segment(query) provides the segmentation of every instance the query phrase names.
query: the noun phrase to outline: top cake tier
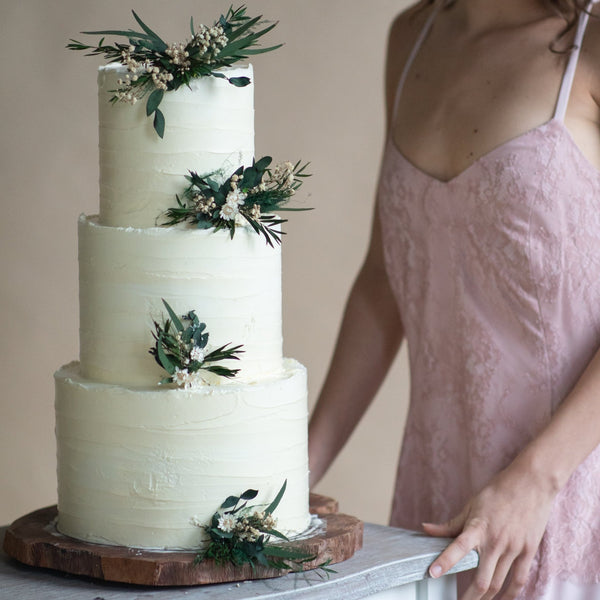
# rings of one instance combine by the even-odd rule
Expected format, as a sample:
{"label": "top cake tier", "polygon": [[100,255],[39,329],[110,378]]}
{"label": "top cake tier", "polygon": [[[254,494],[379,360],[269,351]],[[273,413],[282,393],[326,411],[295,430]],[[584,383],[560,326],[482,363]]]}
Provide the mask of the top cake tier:
{"label": "top cake tier", "polygon": [[[122,65],[110,64],[99,68],[98,82],[99,96],[100,215],[100,224],[107,226],[147,228],[155,226],[158,219],[166,209],[176,205],[175,195],[183,192],[187,183],[184,177],[191,169],[202,175],[221,170],[227,177],[241,165],[251,165],[254,154],[254,126],[253,83],[241,88],[231,85],[226,79],[204,77],[192,80],[189,87],[184,86],[165,95],[160,107],[165,116],[166,124],[164,139],[160,138],[153,129],[152,118],[147,117],[144,101],[131,105],[123,102],[109,103],[119,85],[117,81],[128,73]],[[228,77],[248,77],[253,80],[252,65],[223,69]]]}

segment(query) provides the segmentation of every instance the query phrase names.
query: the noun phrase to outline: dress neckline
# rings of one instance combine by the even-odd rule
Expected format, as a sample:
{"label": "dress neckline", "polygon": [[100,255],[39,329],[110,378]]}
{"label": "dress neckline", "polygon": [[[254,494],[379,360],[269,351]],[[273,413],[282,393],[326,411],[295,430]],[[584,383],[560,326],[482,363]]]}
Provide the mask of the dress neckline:
{"label": "dress neckline", "polygon": [[593,164],[581,150],[563,121],[555,115],[548,120],[495,146],[478,157],[462,170],[448,179],[442,179],[426,171],[407,158],[397,145],[390,130],[387,145],[391,148],[394,154],[412,170],[421,177],[439,186],[448,186],[458,182],[465,177],[473,170],[488,159],[492,159],[496,154],[501,152],[511,145],[522,141],[547,129],[556,128],[566,141],[575,151],[581,162],[589,168],[595,176],[600,177],[600,169]]}

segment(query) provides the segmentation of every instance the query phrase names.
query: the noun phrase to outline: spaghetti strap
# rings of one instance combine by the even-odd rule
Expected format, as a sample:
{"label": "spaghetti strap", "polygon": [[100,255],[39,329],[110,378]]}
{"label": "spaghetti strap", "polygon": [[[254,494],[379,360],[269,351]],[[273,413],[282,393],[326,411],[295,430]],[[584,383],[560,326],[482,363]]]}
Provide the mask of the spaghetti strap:
{"label": "spaghetti strap", "polygon": [[591,0],[587,3],[585,11],[580,13],[572,50],[564,73],[560,88],[555,110],[554,119],[563,122],[565,117],[573,83],[579,56],[584,36],[589,17],[588,13],[595,1]]}
{"label": "spaghetti strap", "polygon": [[396,114],[402,90],[412,64],[431,28],[442,3],[443,2],[437,1],[434,6],[431,13],[427,19],[413,47],[405,64],[399,80],[395,95],[392,117],[392,124],[395,120]]}

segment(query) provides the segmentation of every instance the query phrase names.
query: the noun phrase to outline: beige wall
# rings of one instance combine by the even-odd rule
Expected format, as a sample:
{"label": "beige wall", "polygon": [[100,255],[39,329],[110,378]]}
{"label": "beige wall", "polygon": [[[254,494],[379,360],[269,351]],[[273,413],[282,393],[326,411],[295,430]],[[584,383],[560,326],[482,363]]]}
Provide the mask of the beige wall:
{"label": "beige wall", "polygon": [[[3,385],[0,403],[0,525],[27,512],[55,502],[53,370],[78,356],[76,219],[80,212],[97,212],[97,133],[95,67],[101,61],[64,50],[64,44],[80,30],[129,27],[133,24],[127,8],[133,8],[168,40],[178,40],[187,33],[189,16],[193,14],[197,23],[210,21],[228,6],[228,0],[135,0],[129,3],[121,0],[22,0],[11,2],[0,1],[0,164],[2,207],[0,216],[1,288],[1,369]],[[272,154],[278,159],[311,160],[313,176],[305,185],[307,205],[316,207],[315,212],[292,215],[284,248],[284,287],[285,351],[309,366],[311,405],[326,372],[347,291],[365,251],[383,136],[383,60],[387,28],[393,16],[405,6],[405,0],[253,0],[250,10],[280,21],[270,40],[287,42],[279,52],[255,58],[257,155]],[[408,385],[404,357],[400,357],[377,400],[317,491],[339,498],[343,510],[370,521],[387,522],[394,470],[402,431]]]}

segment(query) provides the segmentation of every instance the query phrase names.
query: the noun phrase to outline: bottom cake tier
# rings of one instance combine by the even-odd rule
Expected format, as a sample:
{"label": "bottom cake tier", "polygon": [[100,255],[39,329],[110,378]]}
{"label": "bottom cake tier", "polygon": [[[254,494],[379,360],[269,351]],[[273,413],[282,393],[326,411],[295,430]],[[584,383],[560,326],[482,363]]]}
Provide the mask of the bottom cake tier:
{"label": "bottom cake tier", "polygon": [[260,492],[251,505],[270,503],[286,480],[286,490],[276,511],[277,529],[291,536],[309,527],[308,490],[306,369],[295,360],[284,359],[284,374],[272,379],[250,384],[228,383],[189,390],[164,388],[140,389],[95,382],[80,378],[78,362],[67,365],[56,373],[56,426],[58,473],[58,530],[67,535],[90,542],[150,549],[192,549],[200,547],[206,535],[198,524],[207,523],[227,497],[253,488]]}

